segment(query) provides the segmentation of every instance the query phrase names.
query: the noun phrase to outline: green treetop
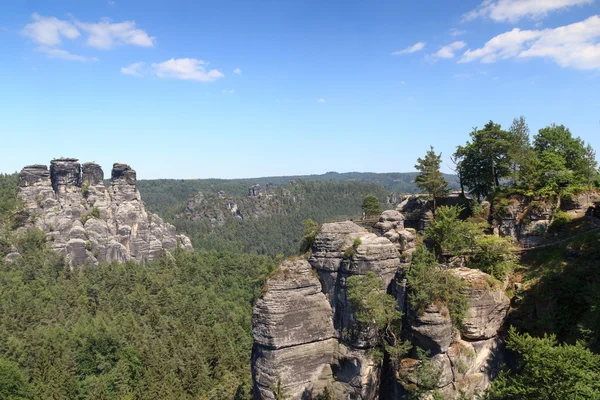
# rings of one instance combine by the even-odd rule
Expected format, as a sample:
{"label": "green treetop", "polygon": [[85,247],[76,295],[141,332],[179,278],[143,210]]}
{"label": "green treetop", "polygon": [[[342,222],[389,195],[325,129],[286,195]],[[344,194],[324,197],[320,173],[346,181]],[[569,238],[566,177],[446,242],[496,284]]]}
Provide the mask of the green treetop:
{"label": "green treetop", "polygon": [[369,215],[372,214],[378,214],[382,212],[383,210],[380,202],[378,198],[374,195],[369,195],[365,196],[363,201],[362,206],[361,206],[365,214]]}
{"label": "green treetop", "polygon": [[422,192],[431,194],[433,196],[434,210],[436,207],[436,197],[442,197],[449,191],[448,184],[440,170],[441,160],[441,154],[436,154],[432,145],[431,145],[424,158],[418,158],[415,167],[420,173],[415,179],[416,184],[420,188]]}

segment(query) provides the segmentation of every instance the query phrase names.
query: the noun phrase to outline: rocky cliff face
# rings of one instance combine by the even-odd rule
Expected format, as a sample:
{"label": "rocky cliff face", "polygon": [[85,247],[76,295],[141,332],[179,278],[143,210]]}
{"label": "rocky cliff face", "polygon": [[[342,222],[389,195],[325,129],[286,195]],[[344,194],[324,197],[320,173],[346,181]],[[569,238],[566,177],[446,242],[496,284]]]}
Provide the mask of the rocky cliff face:
{"label": "rocky cliff face", "polygon": [[[506,319],[510,302],[499,284],[494,285],[490,276],[482,271],[462,267],[449,269],[449,271],[466,283],[466,290],[468,297],[468,311],[459,330],[453,326],[446,306],[431,304],[422,315],[413,315],[409,319],[408,329],[411,340],[414,344],[428,351],[441,373],[436,386],[445,399],[458,399],[462,394],[470,398],[482,394],[489,385],[491,379],[497,375],[503,360],[502,354],[499,350],[501,342],[498,333]],[[414,364],[417,360],[406,359],[408,365]]]}
{"label": "rocky cliff face", "polygon": [[[407,396],[400,385],[382,382],[389,373],[382,359],[373,358],[373,349],[382,347],[376,332],[363,331],[357,323],[347,297],[346,282],[350,276],[373,272],[383,280],[386,291],[396,297],[401,312],[408,309],[403,272],[410,266],[403,261],[414,247],[414,231],[405,229],[403,216],[394,210],[382,215],[377,225],[380,236],[350,222],[324,224],[316,235],[311,258],[284,262],[265,285],[264,295],[256,304],[253,316],[254,345],[252,365],[255,399],[274,399],[278,389],[291,399],[313,399],[326,390],[337,399],[401,399]],[[509,302],[501,288],[488,286],[491,278],[481,271],[457,267],[452,272],[468,283],[469,309],[461,332],[453,327],[447,309],[440,305],[431,305],[423,315],[412,315],[409,309],[405,324],[405,336],[415,344],[428,350],[442,373],[437,388],[449,399],[458,398],[461,392],[471,395],[488,385],[497,365],[498,331],[506,318]],[[407,358],[407,364],[418,362]]]}
{"label": "rocky cliff face", "polygon": [[593,214],[594,203],[600,200],[600,193],[594,192],[583,192],[578,194],[564,196],[558,199],[533,199],[519,195],[515,195],[499,200],[494,204],[493,225],[496,232],[502,236],[509,236],[524,244],[535,245],[543,243],[549,228],[554,219],[556,210],[560,210],[575,218]]}
{"label": "rocky cliff face", "polygon": [[253,317],[253,331],[255,342],[253,357],[253,371],[256,399],[274,399],[273,388],[279,380],[284,391],[291,398],[314,398],[326,389],[340,398],[378,398],[381,361],[373,358],[370,350],[379,345],[373,332],[361,330],[356,322],[347,298],[346,281],[348,277],[373,272],[383,279],[387,288],[400,268],[398,249],[387,239],[368,232],[352,222],[324,224],[316,237],[312,257],[307,261],[284,262],[277,272],[266,284],[264,297],[257,302]]}
{"label": "rocky cliff face", "polygon": [[125,164],[114,164],[109,188],[104,186],[104,174],[100,166],[94,163],[86,163],[82,165],[75,159],[63,159],[51,160],[50,170],[44,165],[33,165],[23,168],[20,174],[20,190],[19,197],[25,204],[30,215],[30,221],[27,227],[38,227],[44,231],[51,246],[57,251],[66,255],[72,265],[80,265],[88,262],[94,264],[104,261],[124,262],[129,260],[148,261],[158,258],[167,251],[180,247],[192,250],[191,241],[185,236],[176,234],[175,228],[156,215],[147,213],[136,186],[136,172]]}

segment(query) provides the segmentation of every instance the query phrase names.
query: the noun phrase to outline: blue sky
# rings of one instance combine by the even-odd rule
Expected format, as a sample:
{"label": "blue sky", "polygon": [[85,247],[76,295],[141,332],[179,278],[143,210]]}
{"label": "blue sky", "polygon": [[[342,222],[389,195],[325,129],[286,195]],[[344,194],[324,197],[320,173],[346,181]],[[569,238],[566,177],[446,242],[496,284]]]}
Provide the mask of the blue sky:
{"label": "blue sky", "polygon": [[108,176],[112,162],[127,162],[138,171],[139,178],[225,178],[355,171],[390,172],[412,170],[416,160],[432,145],[443,153],[446,172],[456,145],[465,143],[473,126],[483,126],[490,118],[508,128],[513,118],[524,114],[533,133],[551,123],[562,124],[600,150],[600,0],[383,1],[284,1],[156,1],[149,0],[23,1],[3,4],[0,16],[0,134],[2,146],[0,172],[13,172],[30,163],[48,163],[52,158],[67,156],[100,163]]}

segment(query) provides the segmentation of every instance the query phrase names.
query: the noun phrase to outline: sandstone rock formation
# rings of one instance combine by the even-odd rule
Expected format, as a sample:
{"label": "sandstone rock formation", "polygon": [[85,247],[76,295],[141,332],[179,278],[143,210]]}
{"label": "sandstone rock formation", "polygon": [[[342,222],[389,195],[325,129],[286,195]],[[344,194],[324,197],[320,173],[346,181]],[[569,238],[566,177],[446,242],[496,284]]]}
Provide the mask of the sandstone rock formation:
{"label": "sandstone rock formation", "polygon": [[399,251],[389,240],[371,233],[351,222],[324,224],[315,239],[312,256],[308,262],[302,260],[284,262],[265,286],[265,295],[255,306],[253,322],[253,333],[255,340],[253,356],[253,371],[256,399],[274,399],[272,386],[279,378],[286,394],[295,399],[313,398],[327,388],[338,398],[356,398],[375,399],[378,395],[382,362],[372,357],[371,350],[380,344],[374,332],[365,331],[357,324],[347,298],[346,279],[353,275],[362,275],[370,271],[382,278],[387,288],[400,268]]}
{"label": "sandstone rock formation", "polygon": [[552,200],[551,198],[533,199],[520,195],[514,195],[498,201],[494,204],[493,217],[493,226],[496,233],[502,236],[508,236],[525,245],[536,245],[544,243],[550,226],[555,218],[555,210],[560,209],[574,218],[579,218],[588,215],[593,215],[595,202],[600,201],[600,193],[590,191],[569,195],[563,195],[560,199]]}
{"label": "sandstone rock formation", "polygon": [[174,226],[166,223],[158,216],[147,212],[136,188],[136,172],[125,164],[113,164],[110,187],[105,187],[103,170],[96,163],[86,163],[82,165],[75,159],[62,158],[51,161],[50,170],[44,165],[26,166],[21,172],[19,197],[25,204],[30,215],[30,222],[26,227],[38,227],[44,231],[49,242],[55,250],[65,254],[73,267],[88,262],[94,264],[104,261],[124,262],[129,260],[142,261],[149,261],[159,257],[170,250],[180,247],[192,250],[191,241],[185,236],[176,234]]}
{"label": "sandstone rock formation", "polygon": [[273,388],[280,382],[287,394],[299,399],[306,393],[321,393],[332,378],[331,366],[338,344],[333,324],[331,307],[322,291],[321,285],[308,263],[304,259],[284,262],[266,284],[264,296],[257,301],[253,315],[254,350],[253,355],[253,375],[257,397],[264,399],[274,399]]}
{"label": "sandstone rock formation", "polygon": [[416,247],[416,230],[412,228],[405,228],[404,222],[405,218],[403,214],[396,210],[385,210],[380,216],[379,221],[373,226],[393,243],[396,244],[401,255],[402,262],[409,262],[412,254]]}
{"label": "sandstone rock formation", "polygon": [[498,373],[503,358],[498,350],[500,343],[498,332],[506,319],[510,302],[499,283],[494,284],[494,280],[487,274],[479,270],[461,267],[447,270],[465,282],[469,306],[460,330],[453,327],[448,311],[444,306],[430,305],[422,315],[415,316],[410,325],[413,343],[431,352],[432,358],[440,368],[441,374],[437,387],[446,399],[458,399],[463,392],[469,398],[484,391],[493,377]]}
{"label": "sandstone rock formation", "polygon": [[[396,235],[378,236],[351,222],[324,224],[316,235],[311,256],[308,261],[301,259],[285,261],[266,283],[263,296],[256,304],[253,316],[254,346],[252,360],[255,399],[275,399],[274,391],[279,385],[289,399],[314,399],[326,389],[337,399],[403,399],[407,394],[391,375],[381,359],[373,358],[373,349],[382,347],[378,335],[361,327],[356,321],[347,296],[346,281],[351,276],[373,272],[382,279],[388,292],[397,298],[399,310],[408,310],[405,326],[406,336],[413,344],[429,351],[432,361],[441,373],[436,388],[448,399],[459,398],[461,392],[473,396],[488,386],[500,363],[498,332],[506,317],[509,301],[500,286],[494,286],[492,278],[483,272],[462,267],[449,270],[466,283],[469,306],[461,331],[453,327],[448,310],[443,304],[431,304],[422,315],[414,315],[408,307],[404,276],[406,265],[401,262],[400,239],[392,242]],[[404,232],[403,216],[395,211],[384,212],[377,225],[381,231]],[[402,365],[415,365],[418,361],[407,357]]]}

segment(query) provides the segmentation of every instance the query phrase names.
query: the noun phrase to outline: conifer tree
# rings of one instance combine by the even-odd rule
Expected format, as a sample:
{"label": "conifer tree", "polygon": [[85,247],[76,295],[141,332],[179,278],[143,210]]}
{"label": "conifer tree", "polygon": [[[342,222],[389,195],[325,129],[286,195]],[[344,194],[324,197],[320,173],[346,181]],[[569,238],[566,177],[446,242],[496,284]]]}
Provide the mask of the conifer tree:
{"label": "conifer tree", "polygon": [[436,207],[436,199],[443,196],[448,193],[448,184],[440,170],[441,160],[441,154],[436,154],[432,145],[431,145],[424,158],[418,158],[415,167],[420,173],[415,179],[416,184],[420,188],[422,192],[431,194],[433,197],[434,211]]}

